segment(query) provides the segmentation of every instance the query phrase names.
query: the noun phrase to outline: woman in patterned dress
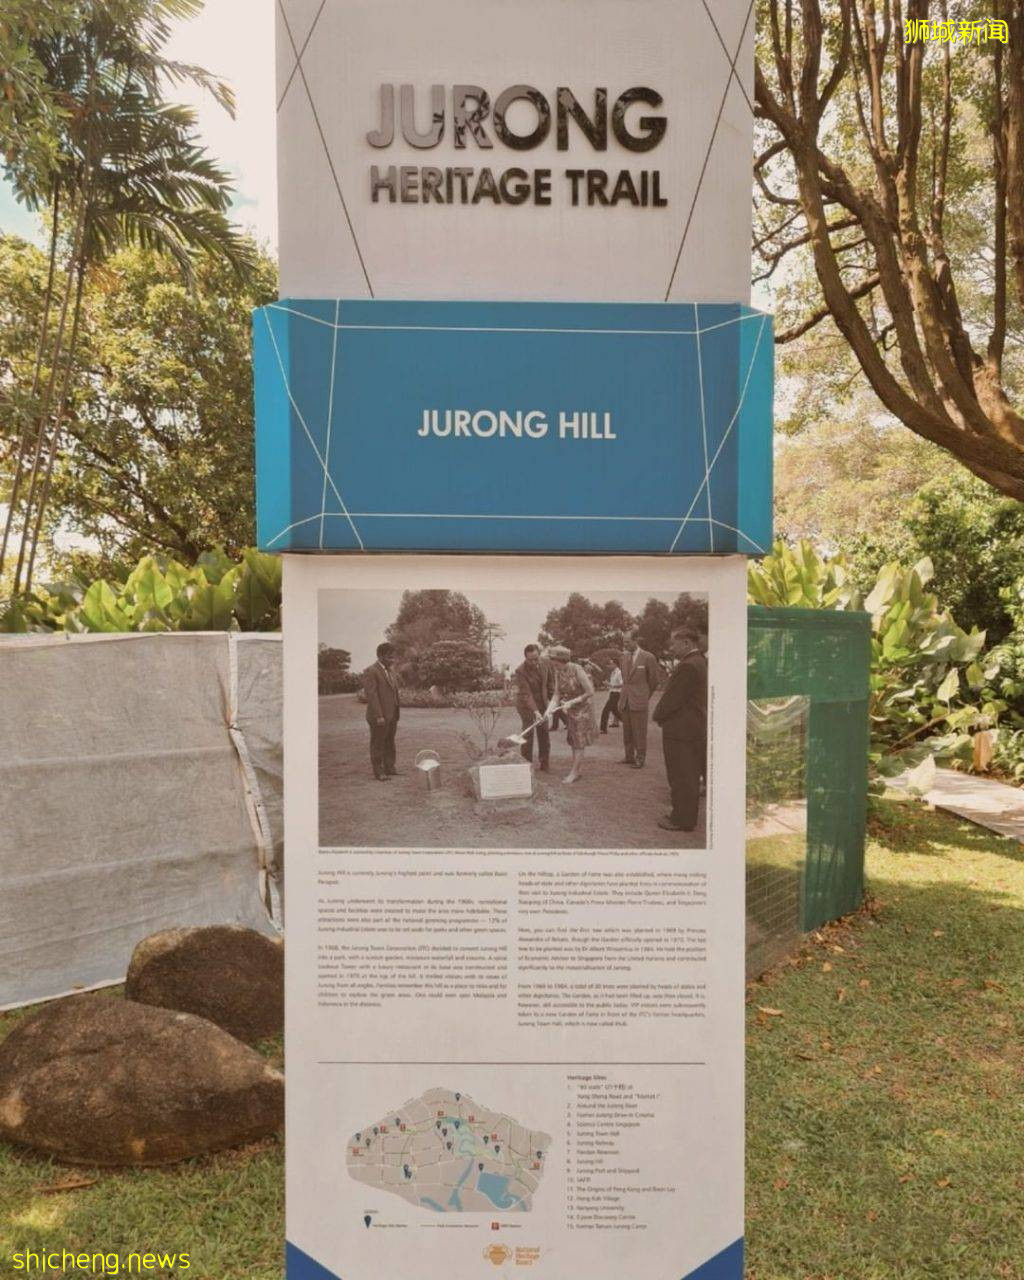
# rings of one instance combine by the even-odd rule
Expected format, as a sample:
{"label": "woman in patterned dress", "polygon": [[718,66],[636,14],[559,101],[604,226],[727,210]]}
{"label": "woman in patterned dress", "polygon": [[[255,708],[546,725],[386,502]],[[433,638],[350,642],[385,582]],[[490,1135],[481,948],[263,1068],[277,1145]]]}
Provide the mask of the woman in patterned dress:
{"label": "woman in patterned dress", "polygon": [[561,646],[555,646],[547,652],[554,667],[557,683],[557,696],[564,709],[568,721],[567,740],[572,750],[572,768],[562,781],[567,784],[575,783],[581,775],[585,748],[596,739],[596,726],[592,702],[594,686],[586,672],[581,666],[571,661],[570,650]]}

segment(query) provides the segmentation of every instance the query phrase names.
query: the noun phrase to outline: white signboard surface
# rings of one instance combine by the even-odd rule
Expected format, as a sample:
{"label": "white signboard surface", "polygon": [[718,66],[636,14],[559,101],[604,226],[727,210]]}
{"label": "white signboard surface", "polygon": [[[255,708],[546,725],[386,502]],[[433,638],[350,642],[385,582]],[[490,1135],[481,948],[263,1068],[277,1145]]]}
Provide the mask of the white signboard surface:
{"label": "white signboard surface", "polygon": [[529,797],[532,792],[532,776],[529,764],[485,766],[480,767],[480,790],[481,798],[486,799]]}
{"label": "white signboard surface", "polygon": [[749,0],[357,0],[278,0],[278,129],[281,291],[283,297],[613,301],[745,301],[749,296],[754,15]]}
{"label": "white signboard surface", "polygon": [[[672,1280],[741,1276],[743,1124],[744,735],[746,605],[743,559],[422,557],[289,557],[284,582],[287,900],[288,1176],[289,1280],[458,1280],[490,1274],[552,1280]],[[686,617],[707,618],[706,665],[698,647],[679,658],[702,672],[708,707],[706,739],[696,740],[699,695],[688,693],[685,747],[707,780],[687,831],[660,827],[671,798],[658,708],[666,687],[652,697],[641,751],[637,718],[630,732],[643,769],[623,765],[623,730],[598,728],[606,691],[571,715],[569,728],[532,743],[550,767],[536,773],[535,803],[491,817],[466,783],[475,737],[519,732],[522,718],[508,705],[491,722],[459,707],[403,705],[395,719],[388,688],[405,701],[399,668],[377,669],[375,647],[400,613],[414,635],[406,593],[458,592],[499,632],[516,652],[575,591],[602,607],[614,600],[635,616],[654,598]],[[378,701],[364,704],[351,694],[317,697],[317,653],[321,645],[349,650]],[[443,788],[427,793],[413,763],[420,750],[436,750],[443,763]],[[392,749],[394,776],[378,782],[371,755]],[[626,685],[642,685],[643,656],[626,661]],[[563,663],[556,677],[566,689],[579,677]]]}

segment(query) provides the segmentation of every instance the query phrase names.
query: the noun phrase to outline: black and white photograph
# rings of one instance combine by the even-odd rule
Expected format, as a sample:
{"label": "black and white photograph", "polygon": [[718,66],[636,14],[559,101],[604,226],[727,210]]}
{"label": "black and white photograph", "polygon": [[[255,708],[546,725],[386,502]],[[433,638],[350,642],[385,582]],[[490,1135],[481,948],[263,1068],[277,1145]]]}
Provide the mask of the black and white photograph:
{"label": "black and white photograph", "polygon": [[319,844],[322,848],[703,849],[707,846],[708,734],[708,596],[702,593],[484,590],[440,586],[410,590],[354,588],[319,591],[318,617]]}

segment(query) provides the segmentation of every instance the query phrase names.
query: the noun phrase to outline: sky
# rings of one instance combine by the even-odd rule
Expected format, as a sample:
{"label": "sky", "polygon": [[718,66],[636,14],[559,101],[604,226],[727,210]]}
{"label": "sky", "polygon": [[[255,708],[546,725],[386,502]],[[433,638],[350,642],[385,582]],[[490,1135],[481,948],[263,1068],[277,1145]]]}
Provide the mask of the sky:
{"label": "sky", "polygon": [[[168,90],[168,97],[194,105],[199,111],[199,130],[204,143],[219,162],[232,174],[236,189],[233,218],[275,252],[277,241],[276,208],[274,20],[273,0],[208,0],[198,19],[181,23],[166,50],[167,57],[199,64],[231,84],[238,102],[234,121],[207,94],[177,86]],[[8,185],[0,179],[0,230],[40,241],[41,235],[37,217],[17,204]]]}
{"label": "sky", "polygon": [[[393,590],[321,590],[319,598],[319,641],[333,648],[347,649],[352,653],[352,669],[362,670],[374,661],[377,644],[384,640],[386,628],[396,619],[402,592]],[[481,609],[488,621],[499,625],[505,633],[494,645],[494,663],[497,668],[506,665],[514,668],[521,662],[525,645],[536,641],[544,620],[551,609],[564,605],[570,593],[566,591],[497,591],[468,593],[469,600]],[[615,598],[634,614],[640,613],[649,599],[656,598],[672,606],[680,593],[634,592],[604,594],[587,591],[588,598],[600,605]]]}

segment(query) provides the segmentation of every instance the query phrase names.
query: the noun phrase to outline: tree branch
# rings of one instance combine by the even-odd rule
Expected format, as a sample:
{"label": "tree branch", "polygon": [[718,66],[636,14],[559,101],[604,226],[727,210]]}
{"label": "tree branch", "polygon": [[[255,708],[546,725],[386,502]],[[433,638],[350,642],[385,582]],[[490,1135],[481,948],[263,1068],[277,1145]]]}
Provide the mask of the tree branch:
{"label": "tree branch", "polygon": [[[775,345],[784,345],[795,340],[811,330],[823,321],[831,317],[832,313],[828,306],[822,306],[800,322],[788,329],[775,333]],[[852,289],[848,290],[848,296],[852,299],[862,298],[877,288],[881,281],[876,272]]]}

